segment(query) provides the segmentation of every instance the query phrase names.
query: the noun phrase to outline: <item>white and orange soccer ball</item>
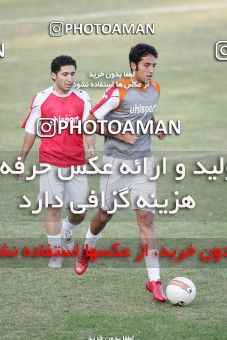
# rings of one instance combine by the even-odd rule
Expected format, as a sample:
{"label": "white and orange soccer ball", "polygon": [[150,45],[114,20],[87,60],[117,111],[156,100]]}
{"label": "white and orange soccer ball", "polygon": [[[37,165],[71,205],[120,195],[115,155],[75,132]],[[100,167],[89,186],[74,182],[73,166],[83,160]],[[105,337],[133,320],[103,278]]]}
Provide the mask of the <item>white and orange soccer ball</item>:
{"label": "white and orange soccer ball", "polygon": [[172,280],[169,283],[166,289],[166,295],[171,304],[175,305],[184,306],[190,304],[194,299],[196,295],[196,288],[193,282],[187,278],[183,277],[177,277]]}

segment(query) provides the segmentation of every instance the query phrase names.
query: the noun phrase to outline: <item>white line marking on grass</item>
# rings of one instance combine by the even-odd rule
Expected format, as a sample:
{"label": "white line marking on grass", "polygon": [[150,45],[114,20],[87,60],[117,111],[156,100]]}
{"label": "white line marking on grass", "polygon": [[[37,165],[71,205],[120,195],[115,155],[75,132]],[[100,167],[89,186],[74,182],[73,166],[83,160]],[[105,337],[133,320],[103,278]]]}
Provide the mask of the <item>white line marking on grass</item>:
{"label": "white line marking on grass", "polygon": [[190,5],[174,6],[151,8],[124,10],[118,11],[104,12],[86,13],[71,15],[57,15],[37,17],[23,17],[15,19],[10,19],[0,20],[0,25],[11,25],[33,23],[43,23],[51,21],[74,20],[100,18],[117,17],[138,15],[142,15],[162,13],[174,13],[183,12],[200,11],[207,10],[222,9],[227,8],[227,4],[221,3],[223,4],[200,4]]}

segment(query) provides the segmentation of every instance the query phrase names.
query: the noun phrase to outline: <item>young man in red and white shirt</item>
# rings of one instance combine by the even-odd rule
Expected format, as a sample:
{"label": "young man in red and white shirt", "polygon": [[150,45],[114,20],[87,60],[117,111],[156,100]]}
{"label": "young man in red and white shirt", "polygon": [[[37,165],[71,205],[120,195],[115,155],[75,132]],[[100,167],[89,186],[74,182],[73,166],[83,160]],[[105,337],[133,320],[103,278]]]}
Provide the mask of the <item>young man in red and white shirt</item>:
{"label": "young man in red and white shirt", "polygon": [[[90,98],[86,92],[73,87],[75,81],[76,69],[77,65],[75,60],[69,56],[61,56],[55,58],[51,64],[51,75],[54,85],[38,93],[33,100],[28,115],[22,125],[26,132],[23,147],[20,154],[23,163],[24,162],[35,141],[39,127],[39,123],[49,124],[49,133],[44,132],[40,139],[39,158],[40,163],[45,163],[51,165],[51,170],[40,176],[40,190],[39,199],[43,198],[45,192],[48,192],[48,205],[46,217],[46,227],[48,242],[53,250],[60,246],[72,250],[73,246],[72,230],[74,226],[82,222],[85,217],[85,213],[81,214],[74,214],[68,208],[68,215],[66,219],[61,221],[61,208],[52,207],[57,203],[55,196],[58,196],[64,203],[64,207],[69,208],[69,201],[73,203],[75,211],[78,204],[85,204],[88,196],[88,183],[86,175],[78,175],[69,180],[64,181],[59,179],[58,174],[59,168],[63,177],[69,176],[70,172],[72,166],[82,165],[86,163],[85,150],[83,140],[83,135],[76,130],[72,132],[68,129],[64,129],[59,133],[55,133],[56,127],[61,121],[77,123],[87,119],[91,106]],[[94,136],[85,136],[89,156],[94,156]],[[49,262],[49,267],[54,268],[60,268],[62,265],[62,257],[52,257]]]}

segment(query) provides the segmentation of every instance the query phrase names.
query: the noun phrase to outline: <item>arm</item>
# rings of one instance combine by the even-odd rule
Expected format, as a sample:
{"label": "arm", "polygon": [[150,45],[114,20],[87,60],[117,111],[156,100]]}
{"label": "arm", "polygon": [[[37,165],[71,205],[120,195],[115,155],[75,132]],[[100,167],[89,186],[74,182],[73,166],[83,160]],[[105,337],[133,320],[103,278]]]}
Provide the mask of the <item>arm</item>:
{"label": "arm", "polygon": [[[26,132],[24,139],[24,141],[22,149],[19,155],[21,158],[21,162],[25,163],[26,158],[29,153],[31,149],[34,144],[36,137],[36,135]],[[22,176],[20,175],[16,175],[14,176],[16,180],[20,180]]]}
{"label": "arm", "polygon": [[95,156],[95,147],[96,137],[95,133],[94,135],[88,135],[84,134],[85,142],[85,143],[87,147],[88,153],[88,157],[91,158]]}
{"label": "arm", "polygon": [[[105,131],[101,131],[101,124],[97,122],[98,119],[96,118],[94,114],[90,114],[88,118],[88,120],[92,120],[96,122],[96,135],[97,134],[106,136],[107,137],[114,138],[122,141],[126,143],[133,144],[137,141],[139,137],[136,135],[131,134],[130,132],[126,132],[125,134],[120,133],[118,134],[114,134],[114,135],[110,133],[109,132],[106,125],[104,128],[104,130]],[[93,126],[92,123],[88,123],[87,126],[86,125],[88,131],[92,131],[93,130]],[[103,132],[103,134],[101,133]]]}
{"label": "arm", "polygon": [[[33,105],[30,110],[29,115],[25,122],[22,126],[25,128],[25,135],[22,149],[19,155],[21,158],[21,162],[25,163],[26,158],[34,144],[36,137],[36,131],[37,121],[40,117],[40,108],[34,102]],[[15,175],[16,180],[18,180],[22,177],[19,175]]]}
{"label": "arm", "polygon": [[[84,139],[86,147],[88,154],[88,158],[91,158],[95,156],[95,149],[96,135],[86,135],[84,132]],[[84,104],[84,108],[82,120],[84,122],[86,121],[90,113],[91,107],[91,100],[89,96],[85,91],[84,94],[84,98],[83,96]]]}
{"label": "arm", "polygon": [[24,141],[22,149],[20,153],[21,161],[24,162],[25,162],[26,158],[32,147],[35,141],[36,137],[36,135],[26,132],[24,139]]}
{"label": "arm", "polygon": [[[120,96],[119,91],[116,86],[112,86],[112,87],[108,89],[105,95],[101,101],[90,111],[90,115],[88,116],[88,120],[95,121],[96,123],[96,129],[95,133],[100,135],[104,135],[104,136],[117,139],[122,141],[126,143],[134,144],[137,140],[139,136],[133,135],[129,132],[124,134],[124,135],[120,133],[118,134],[110,134],[107,128],[107,125],[105,126],[104,131],[101,131],[101,124],[96,122],[98,121],[96,120],[104,120],[106,115],[111,111],[113,111],[119,106],[120,100]],[[92,131],[93,127],[92,123],[87,123],[86,127],[88,131]]]}
{"label": "arm", "polygon": [[39,106],[35,104],[35,100],[34,102],[34,106],[31,109],[31,111],[28,119],[25,126],[25,130],[26,134],[25,135],[24,142],[20,155],[21,157],[23,162],[24,162],[35,141],[35,140],[37,133],[37,121],[41,116],[40,108]]}

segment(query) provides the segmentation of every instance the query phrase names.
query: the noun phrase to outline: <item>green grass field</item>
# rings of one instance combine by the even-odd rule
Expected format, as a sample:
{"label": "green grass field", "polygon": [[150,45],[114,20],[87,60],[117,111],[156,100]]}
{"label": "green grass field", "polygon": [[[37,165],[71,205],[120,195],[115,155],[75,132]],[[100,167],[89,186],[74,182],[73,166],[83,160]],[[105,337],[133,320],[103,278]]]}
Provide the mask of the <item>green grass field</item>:
{"label": "green grass field", "polygon": [[[128,70],[128,54],[130,47],[140,42],[152,44],[157,48],[159,55],[155,78],[161,85],[161,95],[155,118],[181,120],[182,136],[170,136],[163,141],[153,140],[156,160],[162,155],[168,158],[168,174],[160,178],[158,185],[158,195],[160,199],[173,197],[173,191],[178,190],[181,196],[191,194],[196,202],[196,209],[179,212],[172,216],[156,214],[155,231],[157,238],[180,243],[205,241],[209,244],[224,243],[227,236],[227,189],[226,173],[218,177],[217,181],[209,182],[206,177],[193,176],[192,172],[198,159],[208,167],[217,163],[218,157],[225,156],[226,165],[227,142],[226,135],[227,117],[226,112],[227,62],[218,62],[213,55],[216,41],[226,39],[226,23],[227,7],[218,9],[218,4],[225,4],[225,0],[219,0],[217,5],[210,0],[174,1],[161,0],[153,4],[147,0],[106,2],[102,0],[94,1],[51,1],[0,0],[0,41],[5,43],[5,58],[0,60],[0,139],[1,143],[0,161],[13,161],[21,148],[24,132],[19,126],[27,112],[34,94],[51,85],[49,69],[50,61],[59,54],[68,54],[74,56],[78,63],[77,81],[88,81],[89,72],[120,72]],[[226,339],[227,292],[226,288],[227,272],[225,260],[215,263],[188,262],[173,266],[161,261],[161,273],[164,286],[175,276],[189,277],[197,286],[197,296],[193,304],[184,308],[155,303],[144,289],[147,277],[145,267],[133,268],[119,261],[107,263],[104,259],[93,264],[83,277],[75,277],[71,261],[67,260],[63,268],[57,271],[46,268],[47,260],[32,261],[20,259],[17,266],[16,259],[1,259],[1,284],[0,339],[73,339],[104,338],[130,336],[140,340],[161,339]],[[0,175],[0,240],[32,240],[38,242],[45,240],[44,212],[35,217],[30,212],[17,208],[24,193],[35,201],[38,191],[38,182],[16,182],[12,177]],[[48,36],[48,22],[60,20],[64,22],[89,23],[156,23],[155,35],[105,35],[78,36],[70,34],[57,38]],[[138,232],[133,210],[120,210],[103,231],[99,246],[104,246],[110,239],[137,240]],[[186,178],[180,183],[174,182],[174,165],[181,161],[187,166]],[[75,238],[82,240],[86,233],[93,211],[88,212],[87,218],[74,233]],[[103,89],[88,88],[88,92],[94,104],[102,97]],[[90,182],[91,188],[98,190],[98,177],[91,177]],[[102,153],[103,140],[100,136],[97,140],[97,152]],[[36,151],[28,157],[28,164],[38,157]],[[195,8],[200,4],[205,5],[203,11]],[[37,140],[34,150],[39,149]]]}

